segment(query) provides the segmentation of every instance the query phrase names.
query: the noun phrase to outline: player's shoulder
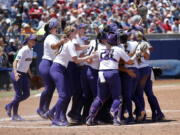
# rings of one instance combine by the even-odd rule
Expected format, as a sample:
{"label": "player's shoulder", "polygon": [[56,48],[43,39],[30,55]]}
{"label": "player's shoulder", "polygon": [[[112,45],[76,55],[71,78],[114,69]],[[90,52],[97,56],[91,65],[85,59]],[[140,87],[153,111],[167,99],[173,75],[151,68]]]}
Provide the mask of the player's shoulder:
{"label": "player's shoulder", "polygon": [[117,51],[122,51],[124,49],[120,46],[112,46],[111,49],[113,49]]}
{"label": "player's shoulder", "polygon": [[138,44],[138,42],[136,41],[129,41],[127,42],[128,46],[137,46]]}
{"label": "player's shoulder", "polygon": [[55,36],[51,34],[49,34],[46,38],[45,40],[49,40],[50,39],[55,38]]}
{"label": "player's shoulder", "polygon": [[25,45],[18,51],[29,51],[31,49],[26,45]]}
{"label": "player's shoulder", "polygon": [[73,46],[76,44],[72,41],[74,40],[70,40],[63,45],[64,46],[70,46],[68,47]]}
{"label": "player's shoulder", "polygon": [[96,44],[96,40],[91,40],[89,44],[91,45],[89,46],[95,46]]}
{"label": "player's shoulder", "polygon": [[140,43],[143,47],[144,45],[148,47],[149,48],[151,48],[152,47],[148,41],[142,40]]}
{"label": "player's shoulder", "polygon": [[18,53],[20,54],[24,54],[32,50],[26,45],[25,45],[20,49],[19,49]]}
{"label": "player's shoulder", "polygon": [[59,39],[56,35],[50,34],[46,37],[45,41],[47,41],[45,42],[55,40],[59,40]]}

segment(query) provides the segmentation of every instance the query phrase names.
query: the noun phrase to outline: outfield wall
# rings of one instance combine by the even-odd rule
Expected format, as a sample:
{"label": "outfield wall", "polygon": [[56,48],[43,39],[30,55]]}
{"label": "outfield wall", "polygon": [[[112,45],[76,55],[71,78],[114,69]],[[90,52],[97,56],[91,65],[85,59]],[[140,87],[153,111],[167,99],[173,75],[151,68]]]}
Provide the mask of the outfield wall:
{"label": "outfield wall", "polygon": [[[163,71],[161,77],[172,77],[172,78],[176,77],[180,77],[180,34],[150,34],[145,36],[147,37],[147,38],[153,47],[154,49],[151,55],[151,59],[150,63],[152,66],[161,67]],[[37,52],[38,52],[37,67],[38,69],[38,64],[40,61],[43,54],[43,45],[40,41],[37,46],[33,49]],[[90,37],[94,38],[94,35],[90,35]]]}

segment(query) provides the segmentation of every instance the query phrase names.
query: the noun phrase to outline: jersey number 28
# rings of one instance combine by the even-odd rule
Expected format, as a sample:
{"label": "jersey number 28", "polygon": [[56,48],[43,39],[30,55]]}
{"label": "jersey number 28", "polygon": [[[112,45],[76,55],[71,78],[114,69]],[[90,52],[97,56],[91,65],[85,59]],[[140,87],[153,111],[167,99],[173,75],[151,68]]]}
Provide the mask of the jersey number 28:
{"label": "jersey number 28", "polygon": [[102,59],[108,60],[109,59],[113,58],[114,49],[109,50],[105,49],[107,50],[103,50],[103,52],[101,52],[100,57]]}

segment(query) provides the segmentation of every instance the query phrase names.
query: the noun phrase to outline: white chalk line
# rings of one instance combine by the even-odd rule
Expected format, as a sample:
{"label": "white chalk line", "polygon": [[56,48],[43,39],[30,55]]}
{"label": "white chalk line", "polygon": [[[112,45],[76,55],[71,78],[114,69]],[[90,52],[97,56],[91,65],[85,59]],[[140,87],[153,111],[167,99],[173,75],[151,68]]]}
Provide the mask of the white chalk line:
{"label": "white chalk line", "polygon": [[[180,113],[180,110],[162,110],[162,112],[167,113]],[[27,115],[25,116],[21,116],[24,118],[38,118],[39,117],[40,119],[39,115]],[[2,118],[1,117],[0,122],[9,121],[12,119],[7,117],[6,118]],[[146,112],[151,112],[151,110],[149,109],[147,109]]]}
{"label": "white chalk line", "polygon": [[[22,128],[26,129],[29,128],[33,129],[48,128],[65,128],[65,127],[49,126],[31,126],[25,125],[27,126],[16,125],[12,126],[4,125],[0,125],[0,128]],[[131,126],[135,126],[139,127],[144,126],[156,126],[160,125],[164,126],[169,125],[180,125],[180,122],[167,122],[165,123],[162,122],[158,123],[148,123],[142,124],[144,123],[139,124],[129,125],[123,125],[123,127]],[[92,128],[97,127],[104,128],[111,127],[111,128],[115,126],[109,125],[99,125],[97,126],[91,126]],[[41,118],[37,115],[28,115],[26,116],[21,116],[24,118]],[[165,113],[171,112],[178,113],[180,112],[180,110],[161,110]],[[1,124],[3,124],[3,122],[9,121],[12,119],[10,118],[1,118],[0,121]],[[80,126],[71,126],[67,128],[85,128],[88,126],[82,125]],[[24,121],[25,122],[32,123],[36,123],[41,121],[42,120],[34,122]],[[147,111],[146,109],[146,112],[150,112],[152,111],[148,109]],[[48,120],[46,121],[45,119],[44,122],[48,122]],[[49,122],[51,123],[50,120]]]}
{"label": "white chalk line", "polygon": [[144,123],[139,124],[125,125],[120,126],[106,125],[90,126],[83,125],[77,126],[62,127],[54,126],[20,126],[16,125],[14,126],[0,125],[0,128],[14,128],[29,129],[40,129],[44,128],[48,129],[53,128],[71,128],[75,129],[90,128],[112,128],[127,127],[145,127],[149,126],[147,127],[152,126],[165,126],[170,125],[168,126],[176,125],[180,125],[180,123],[176,122],[162,122],[158,123],[148,123],[142,124]]}
{"label": "white chalk line", "polygon": [[[24,118],[35,118],[40,116],[37,115],[29,115],[25,116],[21,116]],[[1,117],[0,122],[9,121],[12,119],[10,118],[6,117],[8,118],[2,118]]]}
{"label": "white chalk line", "polygon": [[[162,112],[166,113],[173,112],[171,113],[176,113],[180,112],[180,110],[162,110]],[[151,110],[147,109],[146,112],[151,112]]]}
{"label": "white chalk line", "polygon": [[[153,88],[157,90],[160,90],[158,88],[171,88],[172,91],[172,88],[175,88],[179,86],[180,86],[180,84],[169,84],[167,85],[154,85]],[[162,90],[164,89],[160,89]],[[175,89],[175,90],[176,90],[177,89]]]}

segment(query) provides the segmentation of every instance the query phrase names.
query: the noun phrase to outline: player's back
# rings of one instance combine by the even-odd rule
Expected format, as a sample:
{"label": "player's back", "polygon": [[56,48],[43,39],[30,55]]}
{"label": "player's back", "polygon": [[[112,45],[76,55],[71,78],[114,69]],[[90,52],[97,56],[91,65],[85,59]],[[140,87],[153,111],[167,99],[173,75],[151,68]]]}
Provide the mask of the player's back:
{"label": "player's back", "polygon": [[100,61],[100,65],[99,70],[109,70],[118,69],[119,65],[119,62],[121,58],[125,60],[126,61],[130,60],[129,59],[129,58],[122,48],[118,47],[119,46],[114,46],[110,47],[110,48],[104,45],[104,46],[101,47],[98,51]]}

